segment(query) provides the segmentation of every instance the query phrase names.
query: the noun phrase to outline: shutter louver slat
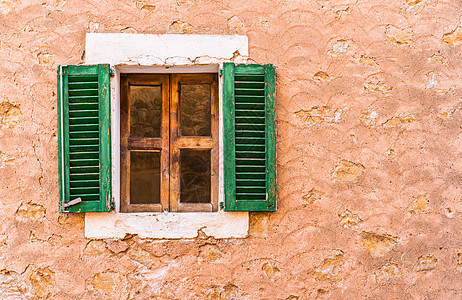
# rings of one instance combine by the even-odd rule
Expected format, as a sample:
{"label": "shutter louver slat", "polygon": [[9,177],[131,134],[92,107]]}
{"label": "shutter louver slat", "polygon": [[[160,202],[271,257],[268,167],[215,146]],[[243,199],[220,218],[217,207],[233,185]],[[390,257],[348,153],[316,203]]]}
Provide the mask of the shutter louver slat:
{"label": "shutter louver slat", "polygon": [[[61,212],[87,212],[110,211],[110,167],[109,96],[109,65],[99,65],[97,66],[67,66],[61,67],[62,75],[57,79],[60,84],[58,88],[58,106],[60,106],[60,120],[63,125],[60,129],[60,157],[62,161],[60,170],[61,188]],[[66,204],[80,197],[81,201],[66,208]]]}
{"label": "shutter louver slat", "polygon": [[232,211],[276,211],[275,186],[275,149],[274,104],[273,100],[274,90],[274,68],[270,65],[235,65],[231,63],[226,63],[223,70],[224,82],[223,90],[224,94],[224,148],[226,160],[224,165],[225,179],[225,210]]}
{"label": "shutter louver slat", "polygon": [[[68,81],[68,86],[69,96],[98,96],[98,77],[92,76],[69,76]],[[69,144],[71,152],[78,151],[81,153],[94,152],[100,152],[99,138],[94,139],[74,138],[75,128],[71,127],[69,131]],[[97,125],[99,121],[98,114],[98,110],[89,111],[83,110],[79,110],[78,107],[69,105],[69,116],[71,125],[78,124],[93,125]],[[99,159],[89,159],[69,158],[70,174],[84,174],[99,173]],[[69,196],[70,200],[80,197],[84,201],[89,201],[96,200],[94,195],[99,195],[99,177],[98,180],[98,185],[94,185],[88,188],[74,187],[74,179],[70,179],[70,183]]]}

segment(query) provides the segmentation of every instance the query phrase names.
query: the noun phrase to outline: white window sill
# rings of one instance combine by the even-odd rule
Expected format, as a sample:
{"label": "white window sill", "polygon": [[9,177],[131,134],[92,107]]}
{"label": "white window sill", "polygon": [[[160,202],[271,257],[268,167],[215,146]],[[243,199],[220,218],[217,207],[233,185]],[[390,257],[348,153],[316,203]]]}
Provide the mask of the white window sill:
{"label": "white window sill", "polygon": [[[208,236],[212,236],[216,238],[244,238],[248,235],[249,212],[225,212],[221,210],[217,212],[179,213],[119,213],[120,194],[120,148],[119,91],[118,82],[120,73],[141,72],[166,73],[217,72],[220,64],[226,61],[231,61],[237,63],[245,63],[248,57],[248,40],[246,36],[230,35],[173,35],[90,33],[86,37],[86,64],[109,63],[116,71],[116,75],[111,80],[111,115],[113,178],[112,190],[114,201],[116,205],[116,212],[104,213],[85,213],[85,238],[124,238],[126,234],[136,234],[143,238],[166,239],[195,238],[200,230]],[[220,143],[219,202],[223,202],[223,167],[222,136],[219,137]],[[221,88],[221,83],[219,89],[220,112],[222,107]],[[220,114],[220,134],[222,131],[222,118]]]}
{"label": "white window sill", "polygon": [[197,237],[200,231],[207,235],[218,239],[223,238],[246,238],[248,231],[248,212],[222,212],[176,213],[85,213],[85,237],[98,239],[105,238],[122,239],[127,233],[138,234],[141,238],[168,239],[193,238]]}

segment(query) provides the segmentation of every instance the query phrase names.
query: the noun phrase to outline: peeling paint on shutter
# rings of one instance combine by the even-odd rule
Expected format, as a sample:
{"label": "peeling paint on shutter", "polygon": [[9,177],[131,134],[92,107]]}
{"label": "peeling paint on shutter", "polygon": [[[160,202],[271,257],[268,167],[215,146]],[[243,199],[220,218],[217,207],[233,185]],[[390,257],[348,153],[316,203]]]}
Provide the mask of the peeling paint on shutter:
{"label": "peeling paint on shutter", "polygon": [[59,157],[60,203],[60,212],[98,212],[109,211],[111,207],[111,170],[110,107],[110,73],[109,64],[90,66],[58,66],[58,123]]}

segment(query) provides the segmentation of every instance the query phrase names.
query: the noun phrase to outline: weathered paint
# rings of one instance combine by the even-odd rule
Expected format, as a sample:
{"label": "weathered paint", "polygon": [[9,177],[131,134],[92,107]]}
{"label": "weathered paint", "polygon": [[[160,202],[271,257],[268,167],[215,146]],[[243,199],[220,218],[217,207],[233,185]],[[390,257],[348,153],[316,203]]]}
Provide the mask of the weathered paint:
{"label": "weathered paint", "polygon": [[86,63],[90,64],[107,63],[111,65],[130,65],[149,66],[153,65],[164,66],[206,64],[232,59],[235,55],[236,51],[242,56],[248,56],[248,40],[246,36],[238,35],[193,35],[171,34],[158,35],[154,34],[131,34],[109,33],[87,33],[85,46],[86,52]]}
{"label": "weathered paint", "polygon": [[193,213],[93,213],[85,214],[85,236],[88,238],[104,239],[109,238],[115,238],[119,239],[124,238],[127,234],[131,234],[135,233],[143,238],[164,239],[175,239],[186,238],[191,239],[197,237],[200,230],[207,236],[221,239],[224,238],[246,238],[248,230],[248,212],[238,212],[230,213],[221,211],[213,213],[209,212]]}
{"label": "weathered paint", "polygon": [[[110,210],[111,188],[111,179],[110,126],[110,106],[109,65],[79,66],[60,66],[58,69],[59,82],[63,81],[63,89],[61,94],[61,83],[58,87],[58,103],[60,118],[63,118],[63,128],[59,127],[59,137],[58,141],[60,157],[60,190],[61,188],[60,209],[61,212],[104,212]],[[98,79],[98,94],[99,160],[99,200],[77,202],[76,199],[70,199],[70,166],[69,157],[70,153],[69,138],[69,86],[68,75],[95,75]],[[64,205],[71,202],[76,204],[70,205]]]}
{"label": "weathered paint", "polygon": [[[225,211],[276,211],[276,139],[275,104],[274,100],[275,88],[275,69],[273,65],[241,64],[225,63],[223,71],[224,84],[223,85],[223,96],[224,135],[224,168]],[[236,139],[235,128],[237,115],[236,110],[235,81],[235,75],[243,75],[251,78],[243,77],[239,84],[245,84],[245,81],[252,81],[251,75],[264,75],[264,104],[265,110],[263,124],[265,127],[265,190],[266,196],[264,200],[253,198],[257,194],[253,194],[256,187],[246,186],[238,186],[237,181],[236,174],[239,167],[236,163]],[[249,107],[245,109],[247,116],[252,116],[259,111],[253,107]],[[242,196],[245,199],[237,199],[237,195],[239,188],[246,190],[246,194]],[[250,149],[246,152],[251,152],[255,150]],[[251,146],[258,147],[256,143]],[[250,145],[254,141],[249,141]]]}

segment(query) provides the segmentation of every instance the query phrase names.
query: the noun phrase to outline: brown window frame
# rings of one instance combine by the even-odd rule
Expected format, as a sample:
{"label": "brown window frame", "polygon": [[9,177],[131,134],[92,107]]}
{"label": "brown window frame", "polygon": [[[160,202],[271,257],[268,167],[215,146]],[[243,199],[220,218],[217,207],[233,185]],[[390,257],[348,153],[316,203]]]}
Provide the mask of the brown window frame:
{"label": "brown window frame", "polygon": [[[219,136],[219,120],[218,113],[219,109],[218,96],[218,77],[216,73],[199,73],[195,74],[121,74],[120,97],[120,135],[121,191],[120,212],[160,212],[164,211],[175,212],[204,212],[218,211]],[[162,93],[162,107],[161,138],[150,138],[130,137],[130,105],[129,85],[161,85]],[[211,203],[180,203],[180,149],[205,150],[211,150]],[[180,120],[180,84],[207,84],[211,84],[211,137],[185,136],[179,136]],[[130,204],[130,151],[161,152],[160,204]]]}

